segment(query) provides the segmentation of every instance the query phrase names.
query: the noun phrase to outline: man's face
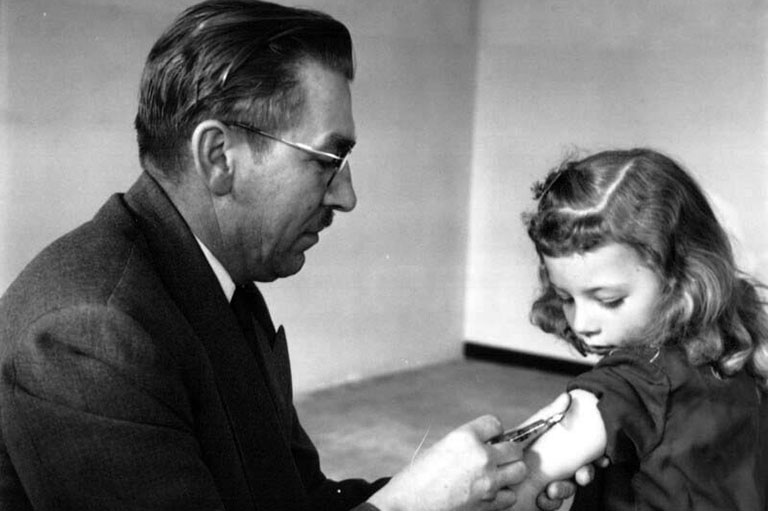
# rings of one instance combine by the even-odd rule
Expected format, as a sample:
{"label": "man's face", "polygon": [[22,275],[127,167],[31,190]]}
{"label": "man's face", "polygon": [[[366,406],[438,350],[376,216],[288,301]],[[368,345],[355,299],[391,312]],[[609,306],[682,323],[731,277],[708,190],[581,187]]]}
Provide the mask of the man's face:
{"label": "man's face", "polygon": [[[356,199],[348,166],[340,171],[328,187],[327,183],[334,166],[325,159],[283,143],[272,141],[261,154],[254,153],[246,139],[233,150],[235,173],[228,229],[231,252],[243,270],[241,275],[232,275],[236,281],[253,280],[268,281],[298,273],[305,261],[304,252],[318,242],[320,231],[331,224],[334,210],[350,211],[355,207]],[[346,78],[315,63],[305,63],[299,72],[305,92],[303,114],[296,127],[276,134],[287,141],[302,143],[324,152],[340,155],[355,139],[355,129],[352,114],[349,84]],[[243,133],[251,137],[260,135]]]}

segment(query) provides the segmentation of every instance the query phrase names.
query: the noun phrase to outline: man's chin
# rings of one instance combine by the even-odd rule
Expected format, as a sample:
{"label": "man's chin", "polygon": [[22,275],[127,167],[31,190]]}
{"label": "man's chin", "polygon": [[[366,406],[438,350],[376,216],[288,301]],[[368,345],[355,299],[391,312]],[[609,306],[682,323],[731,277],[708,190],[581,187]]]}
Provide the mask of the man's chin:
{"label": "man's chin", "polygon": [[276,278],[284,278],[297,274],[303,267],[306,260],[305,254],[303,252],[295,254],[282,260],[276,268],[275,275],[276,273]]}

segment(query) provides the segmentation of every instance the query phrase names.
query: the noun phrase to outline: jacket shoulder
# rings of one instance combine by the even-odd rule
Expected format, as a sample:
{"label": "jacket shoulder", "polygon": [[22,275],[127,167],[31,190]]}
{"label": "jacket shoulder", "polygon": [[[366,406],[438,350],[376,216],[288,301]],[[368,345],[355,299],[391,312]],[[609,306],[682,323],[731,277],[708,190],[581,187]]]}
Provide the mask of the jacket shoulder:
{"label": "jacket shoulder", "polygon": [[[133,267],[148,264],[147,246],[121,194],[114,194],[102,207],[92,219],[54,241],[44,249],[25,267],[0,300],[0,316],[11,322],[20,320],[31,321],[36,317],[52,310],[87,304],[107,304],[127,273],[137,273]],[[151,275],[151,271],[144,274]]]}

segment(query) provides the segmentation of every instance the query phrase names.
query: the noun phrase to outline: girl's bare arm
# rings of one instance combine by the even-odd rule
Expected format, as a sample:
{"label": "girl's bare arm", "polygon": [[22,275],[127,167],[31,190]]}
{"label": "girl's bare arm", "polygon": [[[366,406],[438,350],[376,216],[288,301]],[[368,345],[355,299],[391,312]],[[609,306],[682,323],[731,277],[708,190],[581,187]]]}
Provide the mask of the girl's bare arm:
{"label": "girl's bare arm", "polygon": [[[525,452],[524,460],[528,470],[528,477],[521,483],[513,487],[517,495],[517,502],[514,507],[514,511],[537,510],[536,498],[550,482],[570,478],[580,468],[595,460],[604,454],[607,438],[604,424],[597,407],[598,399],[593,393],[578,389],[570,391],[571,405],[562,421],[555,425],[534,442]],[[526,423],[549,416],[562,411],[568,406],[568,395],[562,394],[555,401],[532,416]]]}

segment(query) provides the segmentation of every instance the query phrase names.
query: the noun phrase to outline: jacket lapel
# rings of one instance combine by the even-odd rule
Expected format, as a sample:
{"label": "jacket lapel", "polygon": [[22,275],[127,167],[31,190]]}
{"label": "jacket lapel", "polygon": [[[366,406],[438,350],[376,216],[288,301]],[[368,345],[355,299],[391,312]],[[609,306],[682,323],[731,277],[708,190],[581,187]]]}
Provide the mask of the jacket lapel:
{"label": "jacket lapel", "polygon": [[[215,276],[189,228],[160,186],[145,172],[125,196],[125,201],[133,211],[140,228],[146,236],[161,276],[170,295],[189,322],[207,353],[213,368],[220,398],[228,416],[232,434],[237,444],[252,496],[259,509],[302,509],[305,505],[304,491],[291,456],[289,439],[282,432],[285,427],[278,418],[268,385]],[[267,378],[277,382],[280,377],[274,374]],[[281,341],[285,345],[284,333]]]}

